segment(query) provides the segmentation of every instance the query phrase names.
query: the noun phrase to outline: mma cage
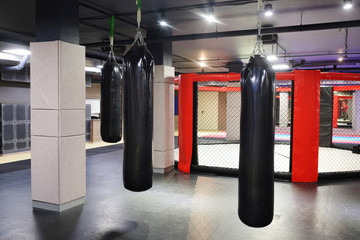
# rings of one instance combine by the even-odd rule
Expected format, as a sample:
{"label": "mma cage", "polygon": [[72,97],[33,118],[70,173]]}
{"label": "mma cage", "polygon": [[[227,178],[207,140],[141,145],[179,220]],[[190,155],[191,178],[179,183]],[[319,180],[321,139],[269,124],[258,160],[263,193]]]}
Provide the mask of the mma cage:
{"label": "mma cage", "polygon": [[[345,178],[360,177],[360,74],[346,73],[322,73],[317,70],[295,70],[289,73],[276,73],[276,97],[274,110],[275,120],[274,174],[277,179],[289,180],[295,182],[315,182],[319,180]],[[176,165],[181,172],[203,172],[229,176],[238,176],[240,141],[240,116],[241,96],[240,81],[241,75],[236,72],[226,74],[181,74],[175,81],[175,157]]]}

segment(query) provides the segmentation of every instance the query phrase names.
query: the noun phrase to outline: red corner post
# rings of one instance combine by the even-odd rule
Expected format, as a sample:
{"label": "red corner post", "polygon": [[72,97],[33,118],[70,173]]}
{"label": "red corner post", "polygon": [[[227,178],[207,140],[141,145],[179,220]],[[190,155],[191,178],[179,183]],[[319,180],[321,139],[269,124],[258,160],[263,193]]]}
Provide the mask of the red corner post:
{"label": "red corner post", "polygon": [[179,111],[178,109],[179,117],[179,159],[178,170],[186,173],[190,173],[191,160],[192,154],[192,145],[193,123],[193,81],[196,74],[181,74],[179,80],[179,88],[178,92],[179,104]]}
{"label": "red corner post", "polygon": [[292,168],[292,182],[317,182],[318,178],[318,160],[319,138],[320,103],[320,84],[321,76],[320,71],[314,70],[295,70],[294,91],[293,127]]}
{"label": "red corner post", "polygon": [[339,96],[333,94],[333,128],[337,128],[338,127],[337,125],[337,121],[339,114]]}

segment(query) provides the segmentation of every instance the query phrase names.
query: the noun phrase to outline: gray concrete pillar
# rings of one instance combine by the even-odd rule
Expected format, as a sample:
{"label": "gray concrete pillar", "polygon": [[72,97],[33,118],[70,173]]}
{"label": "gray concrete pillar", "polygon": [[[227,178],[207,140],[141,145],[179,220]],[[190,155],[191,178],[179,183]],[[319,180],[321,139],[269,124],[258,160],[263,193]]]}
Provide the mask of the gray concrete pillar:
{"label": "gray concrete pillar", "polygon": [[52,41],[48,42],[30,43],[31,56],[31,175],[33,208],[40,208],[59,212],[80,204],[84,203],[86,188],[85,129],[85,47],[60,41]]}
{"label": "gray concrete pillar", "polygon": [[174,68],[169,66],[161,65],[155,65],[154,82],[154,138],[153,142],[154,150],[154,160],[153,164],[154,172],[164,173],[172,170],[174,165]]}

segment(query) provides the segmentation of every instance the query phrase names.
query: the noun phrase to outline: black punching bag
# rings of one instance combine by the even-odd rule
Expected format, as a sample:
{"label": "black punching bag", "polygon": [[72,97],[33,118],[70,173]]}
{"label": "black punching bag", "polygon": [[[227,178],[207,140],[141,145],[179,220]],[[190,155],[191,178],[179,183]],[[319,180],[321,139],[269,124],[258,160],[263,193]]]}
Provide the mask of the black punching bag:
{"label": "black punching bag", "polygon": [[239,204],[238,213],[241,220],[244,224],[253,227],[264,227],[270,224],[273,218],[274,194],[274,113],[275,87],[275,74],[271,67],[266,60],[258,55],[251,57],[249,62],[243,70],[241,77],[241,113],[240,136],[239,190]]}
{"label": "black punching bag", "polygon": [[153,127],[153,75],[154,61],[152,56],[145,45],[134,45],[124,58],[124,146],[123,169],[123,180],[125,188],[132,191],[145,191],[152,187],[152,179],[153,169],[152,165],[153,153],[152,147]]}
{"label": "black punching bag", "polygon": [[120,141],[122,136],[122,92],[123,76],[122,71],[119,67],[117,63],[112,61],[108,60],[102,68],[101,77],[101,136],[103,141],[112,143]]}

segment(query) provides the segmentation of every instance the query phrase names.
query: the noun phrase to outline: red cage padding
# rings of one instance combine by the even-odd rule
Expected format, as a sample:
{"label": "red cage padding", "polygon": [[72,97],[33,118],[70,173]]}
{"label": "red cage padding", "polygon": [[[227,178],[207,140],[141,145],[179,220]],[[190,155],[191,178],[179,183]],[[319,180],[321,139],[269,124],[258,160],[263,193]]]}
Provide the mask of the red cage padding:
{"label": "red cage padding", "polygon": [[319,137],[320,104],[320,71],[314,70],[309,71],[301,70],[297,70],[295,73],[294,89],[293,96],[294,105],[293,112],[292,157],[292,182],[317,182],[318,178],[318,159]]}

